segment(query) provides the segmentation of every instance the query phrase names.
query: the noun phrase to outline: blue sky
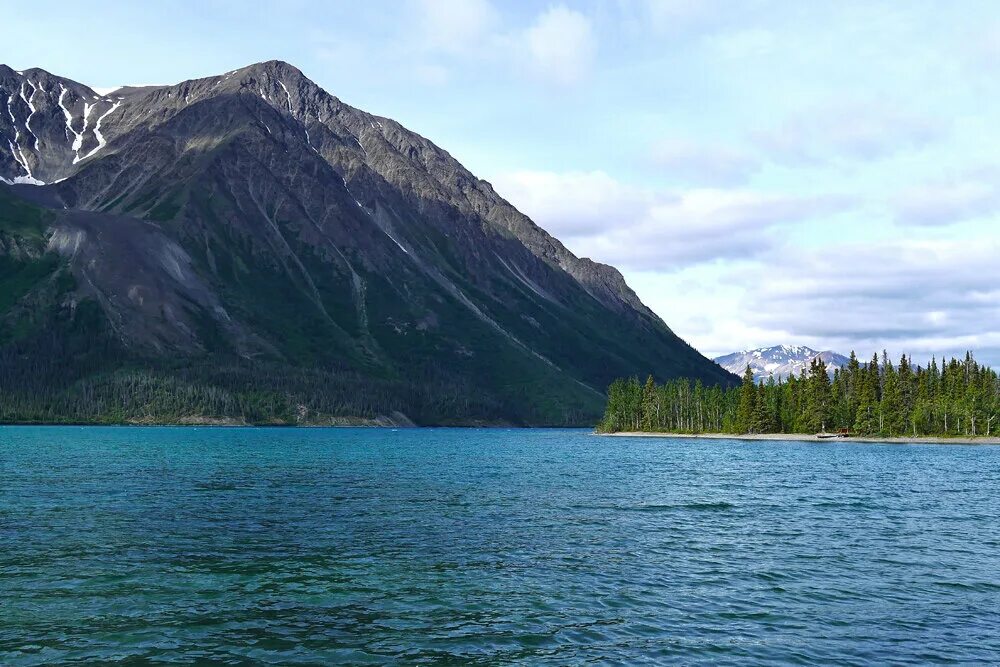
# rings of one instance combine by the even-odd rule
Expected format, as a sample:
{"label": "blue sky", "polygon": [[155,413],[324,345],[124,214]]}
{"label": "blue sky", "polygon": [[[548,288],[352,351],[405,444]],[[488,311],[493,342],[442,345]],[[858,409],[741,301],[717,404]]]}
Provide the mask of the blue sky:
{"label": "blue sky", "polygon": [[501,2],[497,0],[406,0],[355,2],[180,0],[169,3],[46,3],[45,13],[24,3],[5,9],[5,62],[19,69],[38,66],[100,88],[133,83],[173,83],[272,58],[286,59],[345,102],[395,119],[437,142],[577,253],[619,266],[637,292],[674,330],[709,355],[782,342],[842,351],[911,353],[919,359],[971,349],[993,364],[1000,363],[1000,4],[993,2],[808,2],[757,0],[592,0],[580,2]]}

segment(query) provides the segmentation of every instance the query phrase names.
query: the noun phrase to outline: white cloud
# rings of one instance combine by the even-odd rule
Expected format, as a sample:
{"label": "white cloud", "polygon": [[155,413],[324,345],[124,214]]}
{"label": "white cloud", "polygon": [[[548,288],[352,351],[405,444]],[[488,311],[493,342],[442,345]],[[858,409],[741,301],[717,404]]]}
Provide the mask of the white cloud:
{"label": "white cloud", "polygon": [[628,283],[648,306],[665,319],[675,332],[709,357],[715,357],[748,347],[756,347],[791,340],[789,333],[750,325],[743,321],[739,306],[744,299],[747,287],[738,282],[722,277],[728,277],[725,271],[718,266],[702,264],[684,268],[667,274],[654,271],[626,271],[625,276]]}
{"label": "white cloud", "polygon": [[649,208],[656,203],[656,197],[651,193],[636,187],[623,184],[602,171],[576,172],[520,171],[501,175],[493,180],[494,188],[516,207],[560,240],[598,234],[623,222],[640,219]]}
{"label": "white cloud", "polygon": [[921,364],[933,355],[961,355],[972,349],[980,360],[997,366],[1000,362],[1000,269],[994,259],[1000,251],[999,241],[985,236],[973,242],[886,241],[868,244],[843,243],[812,250],[778,245],[752,262],[689,266],[673,273],[627,271],[626,278],[646,304],[662,315],[676,332],[711,357],[741,349],[782,343],[799,344],[846,353],[854,349],[862,358],[887,348],[896,359],[901,353],[912,354]]}
{"label": "white cloud", "polygon": [[[961,354],[969,348],[987,363],[1000,363],[1000,242],[986,231],[972,239],[935,240],[892,236],[863,243],[840,241],[832,216],[852,208],[854,200],[837,196],[792,197],[747,189],[698,188],[680,191],[659,191],[627,185],[602,172],[521,172],[496,179],[497,189],[542,226],[560,237],[574,252],[619,266],[641,298],[661,315],[677,333],[708,354],[719,354],[751,346],[792,343],[845,352],[855,349],[862,357],[884,348],[896,356],[904,352],[923,360],[932,355]],[[804,226],[828,240],[823,245],[802,246],[789,231]]]}
{"label": "white cloud", "polygon": [[405,41],[410,47],[399,52],[408,59],[416,80],[436,86],[451,82],[454,77],[468,71],[469,65],[498,67],[509,72],[522,72],[539,81],[564,87],[579,83],[591,71],[596,51],[596,39],[591,21],[586,15],[562,4],[551,6],[533,17],[529,25],[515,28],[504,23],[510,19],[509,12],[501,12],[488,0],[411,0],[414,11],[404,29],[407,34]]}
{"label": "white cloud", "polygon": [[495,29],[499,21],[499,13],[488,0],[420,0],[417,4],[419,17],[419,26],[424,43],[427,48],[453,54],[460,54],[479,47],[484,37]]}
{"label": "white cloud", "polygon": [[830,196],[797,197],[775,195],[741,189],[731,190],[704,188],[680,192],[656,191],[625,185],[604,173],[599,172],[519,172],[494,179],[497,191],[548,231],[561,239],[576,253],[613,264],[623,269],[672,271],[684,266],[723,259],[750,259],[773,248],[775,240],[774,231],[781,226],[836,213],[851,204],[845,198]]}
{"label": "white cloud", "polygon": [[903,224],[933,226],[941,226],[963,221],[991,216],[1000,213],[1000,183],[973,179],[947,182],[929,183],[906,189],[897,195],[892,203],[897,221]]}
{"label": "white cloud", "polygon": [[863,103],[834,103],[793,114],[778,126],[754,133],[756,142],[774,162],[797,165],[835,161],[839,159],[862,160],[875,160],[903,150],[920,148],[944,135],[944,127],[938,121],[876,102]]}
{"label": "white cloud", "polygon": [[524,36],[533,71],[542,78],[561,85],[570,85],[581,81],[590,69],[596,50],[596,42],[590,21],[584,14],[558,4],[539,15],[535,23],[525,31]]}
{"label": "white cloud", "polygon": [[747,190],[696,189],[684,192],[677,200],[654,205],[645,210],[642,218],[604,233],[580,239],[579,244],[582,252],[625,268],[667,271],[694,264],[724,260],[736,261],[753,259],[771,250],[778,240],[777,232],[781,226],[831,214],[843,208],[847,203],[835,197],[796,197],[766,194]]}
{"label": "white cloud", "polygon": [[919,355],[961,354],[968,349],[979,350],[987,361],[1000,362],[1000,265],[995,261],[1000,251],[1000,241],[988,236],[974,240],[934,241],[901,240],[867,244],[841,244],[819,250],[775,253],[774,259],[755,266],[735,268],[728,279],[752,286],[735,305],[740,320],[748,327],[784,333],[793,340],[822,341],[823,345],[845,352],[852,348],[865,355],[882,348]]}
{"label": "white cloud", "polygon": [[669,139],[654,144],[650,152],[652,163],[664,171],[664,175],[671,179],[692,183],[712,185],[734,185],[746,182],[760,166],[759,162],[746,152],[725,146],[704,144],[682,139]]}

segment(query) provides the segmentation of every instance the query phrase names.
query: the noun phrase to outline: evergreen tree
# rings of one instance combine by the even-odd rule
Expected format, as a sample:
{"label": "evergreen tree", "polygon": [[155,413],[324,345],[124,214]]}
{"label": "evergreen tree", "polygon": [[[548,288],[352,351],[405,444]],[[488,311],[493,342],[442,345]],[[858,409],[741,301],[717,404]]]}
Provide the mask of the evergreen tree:
{"label": "evergreen tree", "polygon": [[[1000,379],[995,371],[977,363],[970,353],[963,360],[953,359],[939,366],[935,357],[925,369],[917,366],[904,354],[896,368],[884,354],[881,365],[877,356],[864,367],[855,360],[834,374],[832,385],[822,361],[814,360],[806,372],[783,383],[771,377],[766,383],[755,383],[749,367],[740,386],[726,389],[677,378],[658,386],[650,376],[643,385],[635,378],[613,381],[608,390],[607,411],[598,428],[605,431],[638,430],[747,433],[804,432],[847,427],[862,435],[995,435],[1000,419]],[[111,391],[100,395],[101,406],[103,413],[118,421],[144,414],[153,399],[157,414],[171,410],[189,412],[192,405],[203,406],[203,414],[245,414],[247,421],[290,410],[287,397],[263,393],[252,398],[198,386],[161,383],[140,372],[131,375],[119,374],[110,386]],[[51,406],[33,405],[33,414],[40,420],[51,414],[73,414],[62,404]],[[0,403],[0,416],[25,413],[26,401]],[[355,411],[383,409],[375,404],[351,408]],[[95,410],[92,405],[74,409]]]}
{"label": "evergreen tree", "polygon": [[915,437],[928,431],[928,425],[933,415],[933,404],[930,398],[930,372],[922,372],[918,369],[915,375],[916,381],[916,387],[913,402],[913,407],[909,415],[909,431]]}
{"label": "evergreen tree", "polygon": [[829,418],[831,397],[830,384],[829,378],[825,364],[817,357],[811,363],[806,388],[806,403],[804,423],[805,430],[809,432],[817,432],[825,429]]}
{"label": "evergreen tree", "polygon": [[743,376],[740,389],[738,409],[736,416],[735,428],[738,433],[748,433],[753,431],[754,425],[754,420],[757,397],[757,389],[754,380],[752,368],[748,364]]}
{"label": "evergreen tree", "polygon": [[843,427],[849,428],[854,424],[857,414],[859,399],[859,386],[861,371],[861,366],[855,353],[852,349],[846,369],[845,378],[846,408],[844,419]]}
{"label": "evergreen tree", "polygon": [[886,356],[884,361],[883,378],[883,390],[880,402],[880,434],[889,436],[899,435],[903,430],[905,422],[902,407],[902,392],[900,386],[898,373]]}
{"label": "evergreen tree", "polygon": [[859,435],[870,435],[878,432],[878,399],[877,395],[878,383],[877,356],[858,376],[858,406],[854,429]]}
{"label": "evergreen tree", "polygon": [[649,375],[643,388],[642,395],[642,424],[643,430],[650,431],[658,430],[657,400],[657,394],[654,380],[651,374]]}
{"label": "evergreen tree", "polygon": [[911,421],[911,415],[914,409],[915,405],[917,390],[917,380],[911,360],[904,354],[901,357],[898,369],[898,376],[900,391],[900,407],[901,419],[900,424],[901,432],[905,432]]}
{"label": "evergreen tree", "polygon": [[798,406],[796,398],[798,393],[797,390],[797,380],[791,374],[787,381],[781,388],[779,429],[783,432],[796,432],[795,424],[797,419]]}
{"label": "evergreen tree", "polygon": [[768,406],[768,401],[764,384],[760,383],[757,387],[754,408],[751,432],[758,433],[765,433],[772,432],[770,421]]}
{"label": "evergreen tree", "polygon": [[835,369],[834,376],[831,386],[830,426],[834,429],[844,428],[850,423],[847,416],[848,408],[847,390],[846,386],[847,376],[847,370]]}
{"label": "evergreen tree", "polygon": [[764,393],[764,401],[766,405],[766,432],[783,432],[781,420],[782,406],[781,404],[783,395],[781,384],[776,382],[773,374],[769,376]]}

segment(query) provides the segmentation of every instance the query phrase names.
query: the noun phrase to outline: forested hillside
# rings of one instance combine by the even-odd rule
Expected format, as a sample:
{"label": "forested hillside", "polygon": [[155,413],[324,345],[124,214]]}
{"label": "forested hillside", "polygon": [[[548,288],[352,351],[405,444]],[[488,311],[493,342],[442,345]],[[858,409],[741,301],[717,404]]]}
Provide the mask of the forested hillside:
{"label": "forested hillside", "polygon": [[609,388],[609,403],[598,429],[604,432],[637,431],[698,433],[709,432],[740,434],[781,433],[813,433],[846,429],[859,436],[995,436],[1000,414],[1000,381],[995,371],[976,362],[973,356],[917,366],[905,355],[894,365],[884,353],[881,361],[876,354],[866,365],[859,362],[853,351],[847,367],[835,372],[832,382],[822,361],[814,360],[809,371],[785,381],[755,383],[749,366],[739,387],[728,389],[683,379],[657,384],[650,377],[644,385],[636,378],[616,380]]}

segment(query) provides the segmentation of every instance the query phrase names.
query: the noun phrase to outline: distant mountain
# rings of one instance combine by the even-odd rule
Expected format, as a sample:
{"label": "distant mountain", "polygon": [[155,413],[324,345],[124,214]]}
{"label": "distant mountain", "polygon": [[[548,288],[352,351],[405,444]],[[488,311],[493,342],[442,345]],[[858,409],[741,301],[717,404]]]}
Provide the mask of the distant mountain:
{"label": "distant mountain", "polygon": [[808,369],[812,361],[818,357],[826,364],[828,372],[832,375],[835,369],[845,367],[850,359],[842,355],[831,351],[817,351],[804,346],[794,346],[780,345],[778,346],[742,351],[715,358],[714,361],[727,370],[735,374],[742,375],[749,364],[757,381],[766,381],[772,374],[776,380],[786,378],[790,375],[798,376],[802,369]]}
{"label": "distant mountain", "polygon": [[450,423],[589,424],[600,416],[608,383],[620,376],[690,377],[724,385],[736,380],[676,336],[633,292],[615,268],[575,256],[442,149],[392,120],[345,105],[285,62],[271,61],[176,85],[122,88],[106,94],[41,69],[0,71],[0,421],[233,421],[318,424],[341,420]]}

